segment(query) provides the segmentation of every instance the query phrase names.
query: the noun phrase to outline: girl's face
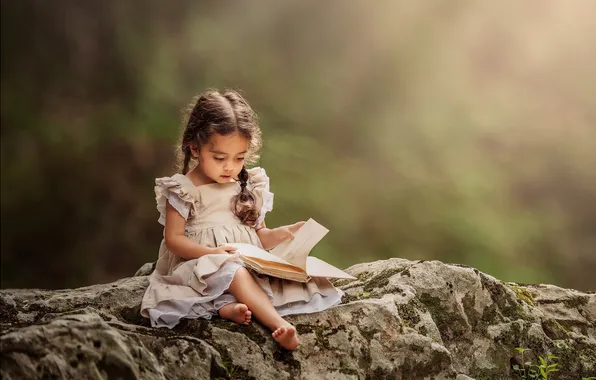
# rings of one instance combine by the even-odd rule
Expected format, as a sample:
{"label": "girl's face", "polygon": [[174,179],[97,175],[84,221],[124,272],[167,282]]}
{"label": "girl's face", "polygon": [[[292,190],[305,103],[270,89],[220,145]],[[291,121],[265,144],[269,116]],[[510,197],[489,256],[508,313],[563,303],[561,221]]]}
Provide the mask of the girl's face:
{"label": "girl's face", "polygon": [[195,148],[191,149],[193,156],[197,158],[199,162],[197,169],[201,175],[215,182],[222,183],[229,182],[233,179],[237,178],[244,164],[249,145],[249,140],[239,132],[236,132],[226,135],[215,134],[210,138],[208,143],[203,145],[198,152]]}

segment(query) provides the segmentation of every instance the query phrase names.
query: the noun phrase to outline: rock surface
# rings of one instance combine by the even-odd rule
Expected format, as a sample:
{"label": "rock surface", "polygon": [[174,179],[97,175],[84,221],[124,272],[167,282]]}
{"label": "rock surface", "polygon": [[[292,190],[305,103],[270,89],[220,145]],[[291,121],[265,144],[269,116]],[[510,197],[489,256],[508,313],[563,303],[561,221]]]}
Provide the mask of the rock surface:
{"label": "rock surface", "polygon": [[511,368],[520,358],[515,347],[531,348],[525,359],[538,362],[536,355],[558,355],[560,371],[550,376],[555,380],[576,379],[596,375],[596,295],[548,285],[522,285],[502,282],[473,268],[434,261],[414,261],[391,259],[356,265],[346,270],[359,278],[355,281],[335,281],[347,293],[341,305],[320,313],[288,317],[300,332],[301,348],[294,353],[280,349],[266,329],[256,323],[244,326],[221,320],[186,320],[172,330],[151,328],[146,320],[139,315],[140,302],[148,281],[146,275],[152,265],[144,265],[135,276],[107,284],[57,291],[26,289],[0,291],[0,373],[2,379],[273,379],[517,379]]}

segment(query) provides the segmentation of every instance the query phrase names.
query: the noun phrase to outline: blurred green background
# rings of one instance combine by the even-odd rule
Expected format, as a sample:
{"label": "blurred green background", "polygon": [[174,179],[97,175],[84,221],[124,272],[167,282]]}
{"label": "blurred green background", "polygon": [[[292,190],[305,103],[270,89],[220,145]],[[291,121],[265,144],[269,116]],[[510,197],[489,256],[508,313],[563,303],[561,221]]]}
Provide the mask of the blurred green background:
{"label": "blurred green background", "polygon": [[132,275],[141,264],[156,259],[161,232],[153,194],[154,178],[174,174],[174,147],[179,133],[181,111],[194,95],[209,87],[240,89],[259,115],[265,139],[260,164],[268,170],[276,202],[267,219],[270,227],[312,217],[331,230],[313,253],[340,267],[384,258],[433,259],[472,266],[506,281],[529,283],[544,282],[581,289],[596,289],[596,43],[595,2],[452,1],[448,2],[348,1],[145,1],[1,0],[1,287],[63,288],[106,282]]}

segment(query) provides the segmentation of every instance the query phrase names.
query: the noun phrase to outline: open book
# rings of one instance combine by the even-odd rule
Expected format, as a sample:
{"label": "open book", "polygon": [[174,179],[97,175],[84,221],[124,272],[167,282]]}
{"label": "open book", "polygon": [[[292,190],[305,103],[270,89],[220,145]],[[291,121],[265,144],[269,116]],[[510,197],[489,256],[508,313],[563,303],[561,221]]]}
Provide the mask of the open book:
{"label": "open book", "polygon": [[284,241],[269,252],[253,245],[242,243],[233,243],[228,245],[236,248],[241,260],[250,268],[260,273],[280,278],[301,282],[307,282],[312,277],[356,279],[356,278],[341,270],[315,257],[309,256],[311,250],[329,231],[311,218],[294,234],[294,239]]}

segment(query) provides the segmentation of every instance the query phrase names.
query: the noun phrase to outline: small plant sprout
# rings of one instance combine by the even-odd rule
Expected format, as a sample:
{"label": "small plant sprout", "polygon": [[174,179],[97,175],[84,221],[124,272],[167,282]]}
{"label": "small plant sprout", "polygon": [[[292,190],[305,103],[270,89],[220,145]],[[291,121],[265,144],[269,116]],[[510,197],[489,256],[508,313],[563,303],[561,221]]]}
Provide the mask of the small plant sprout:
{"label": "small plant sprout", "polygon": [[[535,379],[543,379],[548,380],[551,373],[559,371],[557,361],[559,358],[553,355],[547,355],[546,359],[541,356],[537,356],[541,364],[535,364],[530,361],[525,362],[525,357],[524,353],[531,350],[530,349],[518,347],[514,349],[521,354],[521,362],[523,363],[521,366],[517,364],[512,367],[514,371],[522,380]],[[581,380],[595,379],[593,378],[585,378]]]}

